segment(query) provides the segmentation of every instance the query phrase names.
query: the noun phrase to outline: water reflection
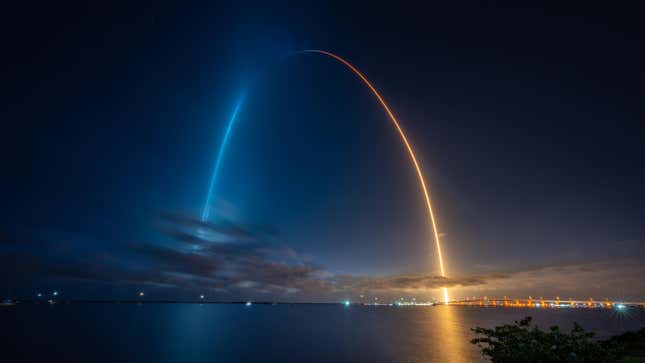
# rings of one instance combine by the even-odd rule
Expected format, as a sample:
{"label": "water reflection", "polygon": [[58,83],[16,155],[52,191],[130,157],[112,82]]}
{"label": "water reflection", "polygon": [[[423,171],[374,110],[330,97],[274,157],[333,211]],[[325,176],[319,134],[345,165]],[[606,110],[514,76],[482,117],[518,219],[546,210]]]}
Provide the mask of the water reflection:
{"label": "water reflection", "polygon": [[428,314],[426,314],[428,321],[426,328],[437,330],[432,336],[436,337],[436,342],[433,342],[434,347],[427,348],[432,354],[431,361],[436,362],[472,362],[476,360],[473,354],[473,347],[469,344],[470,334],[469,327],[464,326],[464,322],[459,313],[463,312],[454,306],[445,306],[441,305],[431,309],[427,309]]}
{"label": "water reflection", "polygon": [[346,307],[340,304],[324,305],[261,305],[173,304],[77,304],[50,306],[44,305],[24,305],[0,310],[0,324],[8,334],[3,335],[3,354],[7,356],[22,356],[21,361],[45,361],[54,356],[64,356],[66,362],[111,362],[129,361],[162,363],[167,362],[203,363],[250,362],[474,362],[483,361],[477,348],[468,342],[473,337],[469,329],[475,326],[492,327],[531,315],[542,328],[557,324],[567,331],[575,320],[603,337],[641,328],[645,323],[645,309],[636,309],[620,316],[606,309],[515,309],[448,306],[420,307]]}

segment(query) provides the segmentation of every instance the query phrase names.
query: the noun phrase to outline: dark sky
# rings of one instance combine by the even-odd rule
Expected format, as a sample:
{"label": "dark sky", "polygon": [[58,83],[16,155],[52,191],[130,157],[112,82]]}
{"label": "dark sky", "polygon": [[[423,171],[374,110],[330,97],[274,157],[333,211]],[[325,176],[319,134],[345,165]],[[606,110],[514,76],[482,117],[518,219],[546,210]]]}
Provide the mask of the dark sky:
{"label": "dark sky", "polygon": [[[4,93],[1,111],[3,171],[0,252],[4,287],[11,294],[28,298],[38,291],[64,290],[68,297],[131,297],[143,289],[151,296],[191,298],[202,292],[219,299],[329,300],[365,294],[436,297],[441,284],[452,286],[454,295],[565,295],[580,297],[645,299],[645,252],[644,89],[645,79],[642,20],[635,8],[501,8],[465,3],[452,7],[367,7],[348,4],[257,6],[240,2],[240,6],[211,4],[173,5],[27,5],[4,12],[1,32]],[[333,60],[317,55],[284,56],[290,52],[308,48],[325,49],[345,57],[365,73],[381,91],[408,134],[426,174],[443,238],[449,281],[437,277],[436,255],[422,197],[410,160],[387,116],[358,78]],[[234,104],[242,93],[247,94],[225,154],[214,200],[215,217],[207,224],[199,221],[215,157]]]}

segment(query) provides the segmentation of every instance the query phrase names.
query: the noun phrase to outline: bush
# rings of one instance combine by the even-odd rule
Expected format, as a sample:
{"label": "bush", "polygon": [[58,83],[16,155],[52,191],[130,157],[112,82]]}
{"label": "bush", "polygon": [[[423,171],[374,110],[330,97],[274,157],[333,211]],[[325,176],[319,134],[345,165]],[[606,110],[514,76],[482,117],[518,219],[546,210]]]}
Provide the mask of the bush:
{"label": "bush", "polygon": [[611,338],[605,343],[614,345],[618,347],[623,358],[620,362],[623,363],[645,363],[645,328],[635,332],[628,332]]}
{"label": "bush", "polygon": [[531,323],[531,316],[511,325],[503,325],[490,329],[478,327],[471,329],[478,336],[470,341],[480,348],[483,356],[495,363],[523,362],[615,362],[619,360],[620,346],[614,341],[599,341],[593,340],[594,333],[586,331],[576,323],[570,333],[561,332],[558,326],[551,327],[548,331],[541,330],[535,325]]}

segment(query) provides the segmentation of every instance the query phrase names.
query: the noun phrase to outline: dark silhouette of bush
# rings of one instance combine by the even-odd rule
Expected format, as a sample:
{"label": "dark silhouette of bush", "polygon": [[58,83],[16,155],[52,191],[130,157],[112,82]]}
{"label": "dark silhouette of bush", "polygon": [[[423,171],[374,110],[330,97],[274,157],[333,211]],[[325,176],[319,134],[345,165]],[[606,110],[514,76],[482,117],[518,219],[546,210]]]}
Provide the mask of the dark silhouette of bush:
{"label": "dark silhouette of bush", "polygon": [[490,329],[479,327],[471,329],[478,336],[470,341],[479,347],[483,356],[495,363],[520,362],[542,362],[546,363],[555,362],[592,362],[596,363],[609,362],[616,362],[620,360],[623,350],[619,341],[612,339],[605,341],[592,340],[594,333],[585,331],[581,326],[576,323],[570,333],[563,332],[556,326],[550,327],[548,331],[541,330],[535,325],[531,323],[531,316],[511,325],[502,325]]}
{"label": "dark silhouette of bush", "polygon": [[604,343],[617,346],[622,357],[620,361],[622,363],[645,363],[645,328],[635,332],[628,332],[611,338]]}

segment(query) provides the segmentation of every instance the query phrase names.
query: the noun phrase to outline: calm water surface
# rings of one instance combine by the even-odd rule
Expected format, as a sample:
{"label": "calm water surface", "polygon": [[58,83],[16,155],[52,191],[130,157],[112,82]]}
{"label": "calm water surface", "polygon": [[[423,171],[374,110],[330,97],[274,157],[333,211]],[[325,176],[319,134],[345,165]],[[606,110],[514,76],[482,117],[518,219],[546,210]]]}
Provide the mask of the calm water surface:
{"label": "calm water surface", "polygon": [[569,330],[574,320],[603,337],[645,327],[645,309],[631,309],[624,313],[607,310],[561,309],[557,310],[482,308],[446,306],[428,307],[344,307],[340,305],[255,305],[251,306],[220,304],[74,304],[70,305],[24,305],[0,309],[0,327],[2,334],[0,356],[15,357],[17,361],[116,362],[349,362],[481,362],[478,350],[469,343],[471,326],[492,326],[531,316],[543,327],[558,325]]}

